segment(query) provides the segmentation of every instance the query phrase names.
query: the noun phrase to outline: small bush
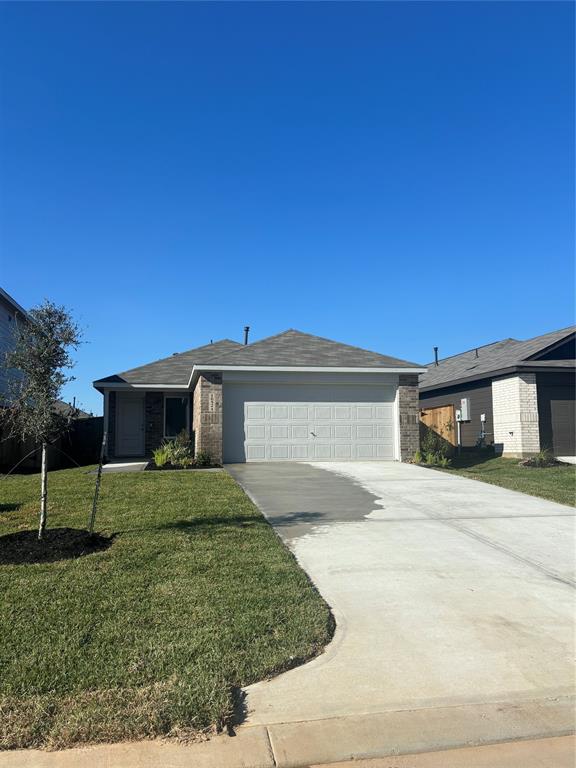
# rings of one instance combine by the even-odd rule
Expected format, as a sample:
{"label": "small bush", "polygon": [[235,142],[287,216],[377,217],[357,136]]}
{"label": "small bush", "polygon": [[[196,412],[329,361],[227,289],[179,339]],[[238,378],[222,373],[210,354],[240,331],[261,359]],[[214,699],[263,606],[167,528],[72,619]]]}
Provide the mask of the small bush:
{"label": "small bush", "polygon": [[540,451],[535,455],[529,458],[524,460],[519,463],[520,466],[535,468],[540,468],[556,466],[560,463],[554,457],[552,453],[549,449],[545,448]]}
{"label": "small bush", "polygon": [[418,464],[422,463],[423,459],[421,451],[418,449],[414,454],[413,459],[413,463]]}
{"label": "small bush", "polygon": [[451,465],[451,460],[446,456],[439,452],[429,451],[424,453],[422,459],[419,463],[423,463],[428,466],[434,466],[446,468]]}
{"label": "small bush", "polygon": [[153,451],[153,458],[156,466],[161,467],[166,465],[170,460],[170,448],[169,444],[164,443]]}
{"label": "small bush", "polygon": [[153,455],[156,466],[161,467],[167,464],[178,467],[188,467],[193,466],[194,461],[192,445],[188,434],[183,430],[176,438],[163,442],[160,447],[153,451]]}
{"label": "small bush", "polygon": [[207,467],[211,465],[212,461],[210,453],[205,451],[200,451],[196,457],[196,465],[199,467]]}
{"label": "small bush", "polygon": [[421,452],[426,462],[426,456],[432,454],[443,457],[449,457],[453,452],[453,446],[444,438],[428,426],[420,422],[420,440]]}

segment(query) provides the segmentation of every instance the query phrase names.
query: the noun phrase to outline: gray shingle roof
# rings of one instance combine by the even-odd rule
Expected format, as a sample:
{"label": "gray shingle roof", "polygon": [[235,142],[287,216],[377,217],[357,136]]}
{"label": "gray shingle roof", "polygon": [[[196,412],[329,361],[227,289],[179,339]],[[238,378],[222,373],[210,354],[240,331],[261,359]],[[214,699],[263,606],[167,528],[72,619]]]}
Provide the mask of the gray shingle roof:
{"label": "gray shingle roof", "polygon": [[237,342],[226,339],[196,348],[134,368],[112,376],[97,380],[94,384],[103,383],[158,384],[172,384],[187,387],[194,364],[209,363],[213,358],[243,346]]}
{"label": "gray shingle roof", "polygon": [[[565,328],[524,341],[520,341],[510,338],[470,350],[460,354],[439,360],[438,367],[433,362],[429,363],[427,372],[420,375],[420,389],[427,389],[453,383],[462,379],[470,379],[486,377],[492,372],[510,367],[522,365],[531,357],[568,337],[576,331],[576,325]],[[559,367],[570,367],[570,361],[563,361]],[[554,362],[548,361],[547,366],[558,365]]]}
{"label": "gray shingle roof", "polygon": [[289,330],[245,346],[229,340],[221,341],[162,359],[94,382],[96,386],[100,384],[166,384],[188,386],[193,366],[214,364],[215,371],[224,366],[348,367],[369,368],[422,368],[417,364],[293,330]]}
{"label": "gray shingle roof", "polygon": [[218,357],[217,362],[223,366],[234,366],[343,367],[376,368],[380,367],[397,368],[421,368],[422,366],[375,352],[290,329],[279,334],[258,341],[226,354]]}

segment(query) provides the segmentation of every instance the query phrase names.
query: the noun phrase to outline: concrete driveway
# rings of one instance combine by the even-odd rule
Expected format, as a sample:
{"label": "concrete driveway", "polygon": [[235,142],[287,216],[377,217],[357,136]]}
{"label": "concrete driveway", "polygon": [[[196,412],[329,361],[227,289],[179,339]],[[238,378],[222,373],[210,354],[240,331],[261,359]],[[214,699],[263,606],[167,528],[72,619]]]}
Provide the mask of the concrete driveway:
{"label": "concrete driveway", "polygon": [[574,576],[575,528],[572,508],[463,478],[401,463],[234,464],[227,468],[268,517],[332,608],[338,625],[334,639],[323,655],[303,666],[247,689],[247,724],[270,726],[275,754],[283,755],[283,740],[294,741],[294,728],[298,727],[299,740],[306,742],[305,720],[311,725],[307,747],[328,739],[337,747],[344,730],[354,729],[361,749],[350,748],[350,757],[370,756],[370,739],[392,738],[389,754],[397,740],[402,752],[511,739],[569,734],[574,722]]}

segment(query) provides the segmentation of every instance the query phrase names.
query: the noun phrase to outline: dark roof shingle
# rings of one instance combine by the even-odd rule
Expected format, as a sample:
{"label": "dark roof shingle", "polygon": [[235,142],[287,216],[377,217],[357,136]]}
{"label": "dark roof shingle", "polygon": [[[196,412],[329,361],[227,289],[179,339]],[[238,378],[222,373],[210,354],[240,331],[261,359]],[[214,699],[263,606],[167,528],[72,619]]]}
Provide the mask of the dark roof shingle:
{"label": "dark roof shingle", "polygon": [[231,351],[243,346],[237,342],[225,339],[164,358],[96,381],[95,386],[99,383],[158,384],[168,384],[188,386],[192,369],[195,364],[208,363],[214,357]]}
{"label": "dark roof shingle", "polygon": [[408,368],[422,368],[420,365],[374,352],[291,329],[242,347],[224,355],[221,355],[214,361],[223,366],[256,366],[309,367]]}
{"label": "dark roof shingle", "polygon": [[175,355],[95,381],[95,386],[102,384],[167,384],[187,387],[194,365],[214,365],[215,371],[224,366],[251,366],[363,368],[422,368],[417,364],[294,330],[289,330],[245,346],[229,340],[224,340]]}
{"label": "dark roof shingle", "polygon": [[[570,336],[576,330],[575,326],[569,327],[552,332],[524,341],[520,341],[510,338],[480,347],[440,360],[437,366],[433,362],[428,364],[428,371],[420,376],[420,389],[427,389],[444,385],[448,386],[452,383],[464,379],[482,378],[488,376],[491,372],[523,364],[531,357]],[[554,364],[548,362],[548,367]]]}

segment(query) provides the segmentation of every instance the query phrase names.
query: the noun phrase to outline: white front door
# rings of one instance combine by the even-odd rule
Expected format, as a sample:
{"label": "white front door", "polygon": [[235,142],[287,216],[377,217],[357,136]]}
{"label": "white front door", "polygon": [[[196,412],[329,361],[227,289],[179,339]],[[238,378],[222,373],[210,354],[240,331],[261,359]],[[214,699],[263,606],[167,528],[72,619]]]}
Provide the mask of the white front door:
{"label": "white front door", "polygon": [[128,393],[117,393],[116,408],[116,455],[121,456],[142,456],[145,450],[144,441],[144,396],[140,394]]}
{"label": "white front door", "polygon": [[312,384],[292,387],[284,385],[230,384],[225,386],[224,399],[224,462],[283,461],[324,461],[395,460],[396,413],[395,406],[396,387],[389,385],[372,386],[360,385],[343,386]]}

